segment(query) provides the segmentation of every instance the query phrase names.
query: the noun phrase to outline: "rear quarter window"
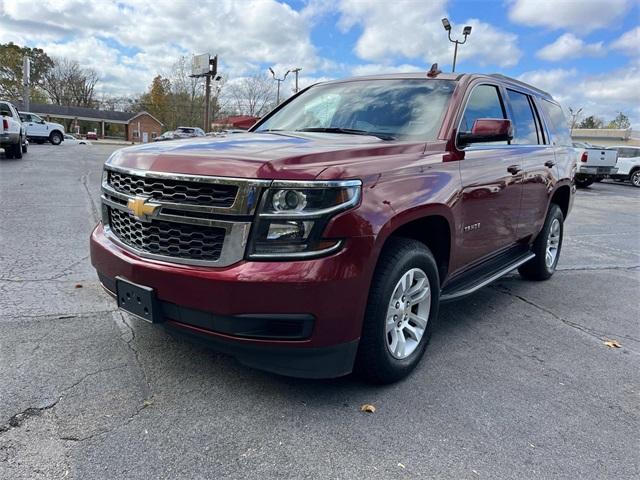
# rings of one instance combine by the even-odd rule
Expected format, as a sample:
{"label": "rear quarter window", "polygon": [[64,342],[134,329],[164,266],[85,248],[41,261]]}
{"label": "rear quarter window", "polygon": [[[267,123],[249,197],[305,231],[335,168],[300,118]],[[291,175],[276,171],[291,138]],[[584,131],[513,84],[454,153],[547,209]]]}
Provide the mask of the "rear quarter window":
{"label": "rear quarter window", "polygon": [[557,104],[544,99],[539,102],[542,109],[545,114],[550,131],[551,139],[555,145],[568,146],[572,146],[572,143],[569,129],[568,122],[561,107]]}

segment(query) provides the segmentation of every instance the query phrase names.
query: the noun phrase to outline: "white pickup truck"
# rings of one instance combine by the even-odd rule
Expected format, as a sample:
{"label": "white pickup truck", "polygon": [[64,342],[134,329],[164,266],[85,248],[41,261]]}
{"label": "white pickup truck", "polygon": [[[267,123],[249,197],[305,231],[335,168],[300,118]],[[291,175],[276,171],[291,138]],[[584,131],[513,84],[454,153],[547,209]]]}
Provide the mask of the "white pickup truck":
{"label": "white pickup truck", "polygon": [[26,134],[17,110],[10,102],[4,101],[0,101],[0,148],[4,149],[6,158],[10,159],[12,158],[21,159],[23,154],[27,152],[27,147]]}
{"label": "white pickup truck", "polygon": [[18,112],[25,126],[27,134],[27,138],[31,141],[39,144],[47,142],[47,141],[54,145],[59,145],[64,139],[65,130],[63,125],[56,123],[46,121],[36,114],[29,112]]}
{"label": "white pickup truck", "polygon": [[612,178],[619,181],[629,181],[636,187],[640,187],[640,146],[616,146],[607,148],[617,151],[618,155],[618,158],[616,166],[617,170],[615,174],[611,175]]}
{"label": "white pickup truck", "polygon": [[577,171],[575,177],[575,183],[578,188],[585,188],[596,182],[609,177],[616,173],[617,151],[595,146],[587,142],[574,142],[572,146],[576,149],[577,155]]}

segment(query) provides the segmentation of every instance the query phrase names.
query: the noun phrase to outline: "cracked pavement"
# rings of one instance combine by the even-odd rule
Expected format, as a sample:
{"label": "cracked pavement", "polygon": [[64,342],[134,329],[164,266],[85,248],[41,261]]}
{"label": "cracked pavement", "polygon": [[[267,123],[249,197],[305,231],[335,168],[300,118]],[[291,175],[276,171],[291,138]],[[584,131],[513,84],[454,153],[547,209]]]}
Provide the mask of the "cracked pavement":
{"label": "cracked pavement", "polygon": [[[577,194],[574,210],[568,220],[559,271],[548,283],[525,282],[513,273],[465,300],[441,306],[441,319],[422,364],[408,380],[388,387],[370,387],[351,377],[328,381],[302,381],[259,372],[239,365],[233,359],[167,336],[163,330],[116,311],[114,301],[102,291],[88,258],[88,235],[97,218],[101,164],[115,147],[103,146],[32,145],[23,160],[6,160],[0,152],[0,422],[0,478],[23,479],[201,478],[236,479],[298,478],[638,478],[640,472],[640,334],[638,300],[640,292],[640,189],[605,181]],[[376,414],[364,414],[358,410],[363,402],[376,405]],[[607,338],[620,341],[620,350],[604,346]]]}

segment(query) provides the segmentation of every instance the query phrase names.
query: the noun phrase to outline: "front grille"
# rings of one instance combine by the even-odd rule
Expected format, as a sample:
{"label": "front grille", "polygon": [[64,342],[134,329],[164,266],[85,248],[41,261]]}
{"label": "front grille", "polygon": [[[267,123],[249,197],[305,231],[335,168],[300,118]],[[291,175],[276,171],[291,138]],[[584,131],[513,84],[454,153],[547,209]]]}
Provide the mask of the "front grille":
{"label": "front grille", "polygon": [[114,208],[109,208],[109,224],[113,233],[123,243],[140,251],[153,254],[191,260],[217,261],[220,257],[225,236],[225,230],[221,228],[156,220],[149,222],[142,222],[125,212]]}
{"label": "front grille", "polygon": [[200,182],[138,176],[122,172],[110,170],[108,174],[107,182],[115,191],[134,196],[144,196],[159,201],[196,205],[222,207],[232,207],[239,189],[236,185]]}

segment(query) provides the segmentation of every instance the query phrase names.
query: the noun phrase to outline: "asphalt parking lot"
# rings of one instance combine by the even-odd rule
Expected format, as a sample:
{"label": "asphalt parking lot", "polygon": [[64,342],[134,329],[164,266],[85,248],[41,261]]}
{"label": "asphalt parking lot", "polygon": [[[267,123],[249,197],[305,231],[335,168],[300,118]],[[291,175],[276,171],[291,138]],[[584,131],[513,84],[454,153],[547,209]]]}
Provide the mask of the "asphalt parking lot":
{"label": "asphalt parking lot", "polygon": [[[229,358],[167,336],[164,331],[116,311],[113,300],[103,292],[88,259],[88,236],[97,219],[101,164],[116,147],[100,146],[33,145],[21,161],[0,157],[0,479],[68,478],[212,478],[255,479],[278,478],[459,478],[640,478],[640,215],[640,190],[628,185],[603,182],[578,193],[566,230],[559,271],[548,283],[527,283],[514,274],[460,302],[442,306],[440,322],[423,362],[408,380],[388,387],[371,387],[351,377],[328,381],[306,381],[281,377],[245,368]],[[375,404],[376,412],[369,415],[358,410],[363,403]],[[616,339],[622,348],[610,348],[603,342]]]}

